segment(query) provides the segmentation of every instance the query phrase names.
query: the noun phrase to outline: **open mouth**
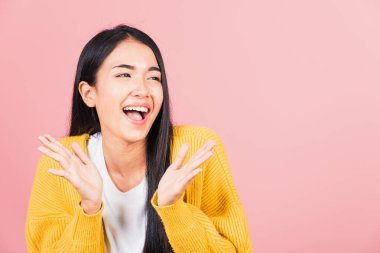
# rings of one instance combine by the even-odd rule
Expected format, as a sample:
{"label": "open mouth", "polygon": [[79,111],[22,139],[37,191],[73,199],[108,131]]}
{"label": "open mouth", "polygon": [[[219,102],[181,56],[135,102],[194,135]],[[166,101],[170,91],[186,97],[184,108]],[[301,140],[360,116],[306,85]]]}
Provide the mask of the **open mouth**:
{"label": "open mouth", "polygon": [[147,116],[150,112],[150,109],[146,108],[145,112],[144,110],[128,108],[124,108],[123,111],[129,119],[136,121],[141,121],[145,120]]}

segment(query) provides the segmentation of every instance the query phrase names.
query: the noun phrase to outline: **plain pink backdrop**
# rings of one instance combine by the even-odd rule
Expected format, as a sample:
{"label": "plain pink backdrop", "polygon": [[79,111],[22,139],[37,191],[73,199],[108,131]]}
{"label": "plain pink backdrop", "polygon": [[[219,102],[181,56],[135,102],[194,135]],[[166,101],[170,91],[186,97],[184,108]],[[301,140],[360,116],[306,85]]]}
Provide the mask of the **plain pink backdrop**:
{"label": "plain pink backdrop", "polygon": [[373,0],[329,0],[307,1],[301,0],[233,1],[83,1],[0,0],[1,161],[0,192],[0,252],[25,252],[24,225],[29,196],[39,153],[37,136],[46,132],[58,137],[66,133],[75,68],[80,52],[87,41],[100,30],[121,23],[136,26],[151,35],[161,49],[167,70],[175,123],[206,126],[214,130],[224,141],[236,186],[246,211],[255,253],[308,253],[331,252],[335,253],[380,252],[380,71],[380,2]]}

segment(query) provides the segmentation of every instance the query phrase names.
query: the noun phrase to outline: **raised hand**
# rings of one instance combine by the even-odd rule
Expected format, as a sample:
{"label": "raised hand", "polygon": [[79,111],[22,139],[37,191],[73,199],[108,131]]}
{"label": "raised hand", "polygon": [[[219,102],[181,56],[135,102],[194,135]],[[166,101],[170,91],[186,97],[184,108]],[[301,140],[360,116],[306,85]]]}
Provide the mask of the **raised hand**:
{"label": "raised hand", "polygon": [[192,180],[202,169],[198,167],[212,156],[213,154],[211,150],[216,144],[214,141],[210,140],[199,149],[195,153],[185,165],[181,167],[189,148],[189,144],[183,144],[179,150],[175,160],[168,168],[162,177],[159,183],[157,191],[157,201],[158,206],[163,206],[172,204],[176,202],[185,190]]}
{"label": "raised hand", "polygon": [[97,212],[101,208],[102,198],[102,189],[103,185],[101,176],[93,163],[83,151],[78,143],[74,142],[71,144],[74,154],[61,143],[46,133],[45,135],[37,137],[44,146],[39,146],[38,150],[57,161],[63,169],[59,170],[51,168],[47,171],[55,175],[63,177],[72,184],[81,196],[81,206],[87,214],[92,214]]}

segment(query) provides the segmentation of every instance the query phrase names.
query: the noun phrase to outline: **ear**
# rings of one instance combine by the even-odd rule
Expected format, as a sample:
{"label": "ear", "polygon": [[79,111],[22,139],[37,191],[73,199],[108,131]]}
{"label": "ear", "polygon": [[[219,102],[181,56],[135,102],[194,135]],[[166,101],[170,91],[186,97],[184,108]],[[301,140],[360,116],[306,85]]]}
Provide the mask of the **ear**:
{"label": "ear", "polygon": [[95,87],[91,86],[91,85],[84,81],[81,81],[78,86],[79,93],[80,93],[85,104],[89,107],[95,107],[96,103],[96,91]]}

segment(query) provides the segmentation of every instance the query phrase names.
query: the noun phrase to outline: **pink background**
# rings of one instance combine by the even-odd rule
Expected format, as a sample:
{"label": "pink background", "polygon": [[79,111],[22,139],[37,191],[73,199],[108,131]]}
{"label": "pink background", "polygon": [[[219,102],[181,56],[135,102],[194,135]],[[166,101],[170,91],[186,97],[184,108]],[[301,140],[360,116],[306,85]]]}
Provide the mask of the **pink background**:
{"label": "pink background", "polygon": [[1,0],[0,7],[1,160],[0,193],[0,252],[25,252],[24,231],[25,216],[36,164],[39,156],[37,135],[47,133],[60,137],[66,133],[75,67],[80,53],[85,43],[100,30],[122,23],[138,27],[152,36],[160,47],[166,64],[176,124],[202,125],[213,129],[224,141],[230,160],[233,176],[247,214],[254,251],[258,253],[380,252],[380,86],[380,2],[373,0],[329,0],[307,1],[302,0],[234,1],[65,1],[52,3],[51,1]]}

